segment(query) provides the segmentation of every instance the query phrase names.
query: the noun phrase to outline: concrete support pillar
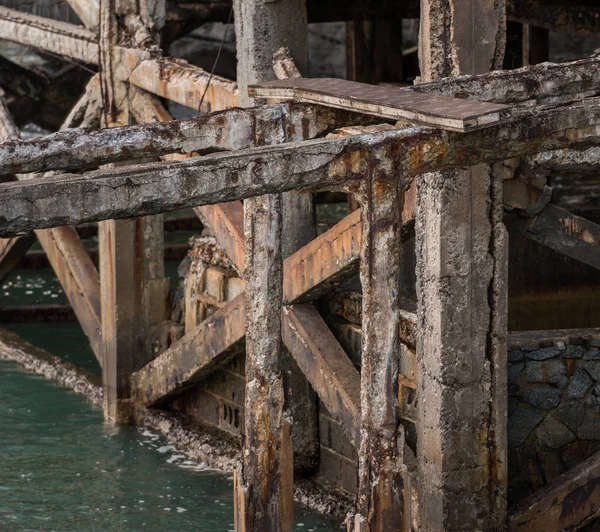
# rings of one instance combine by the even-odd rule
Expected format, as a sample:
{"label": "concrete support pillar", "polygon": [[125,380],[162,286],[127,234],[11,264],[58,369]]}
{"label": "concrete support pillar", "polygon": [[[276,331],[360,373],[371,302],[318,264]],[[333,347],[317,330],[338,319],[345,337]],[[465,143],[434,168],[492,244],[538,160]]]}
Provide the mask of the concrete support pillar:
{"label": "concrete support pillar", "polygon": [[365,188],[360,194],[362,206],[361,218],[362,232],[360,277],[363,291],[362,308],[361,424],[361,439],[359,451],[359,482],[356,501],[356,513],[352,519],[350,529],[356,532],[389,532],[410,530],[410,492],[403,458],[404,444],[404,431],[397,418],[397,387],[400,356],[400,296],[402,251],[401,234],[405,183],[393,168],[386,172],[380,169],[366,179]]}
{"label": "concrete support pillar", "polygon": [[281,318],[283,291],[283,265],[281,251],[281,199],[279,195],[267,195],[245,200],[245,255],[246,357],[245,426],[241,465],[235,472],[234,490],[235,532],[288,532],[293,530],[293,465],[289,422],[284,416],[286,406],[282,366]]}
{"label": "concrete support pillar", "polygon": [[[282,47],[288,48],[300,74],[306,74],[308,66],[308,36],[306,6],[305,0],[283,0],[276,2],[266,2],[262,0],[234,0],[235,24],[238,63],[237,80],[240,93],[240,104],[250,106],[260,103],[248,97],[247,92],[248,85],[276,79],[273,67],[273,55]],[[294,445],[294,463],[297,469],[308,471],[316,467],[318,456],[317,398],[310,385],[289,354],[284,350],[284,370],[290,374],[290,382],[294,398],[290,407],[294,423],[291,428]],[[292,191],[281,194],[282,208],[282,256],[284,260],[316,237],[316,224],[314,207],[311,194],[302,194]]]}
{"label": "concrete support pillar", "polygon": [[[420,519],[423,530],[484,531],[504,529],[506,520],[506,410],[507,406],[506,389],[507,237],[502,221],[502,178],[492,167],[481,165],[472,168],[418,176],[416,230],[418,316],[418,411],[417,444]],[[422,0],[420,51],[422,81],[430,81],[452,75],[481,73],[501,66],[504,44],[505,13],[503,0]]]}

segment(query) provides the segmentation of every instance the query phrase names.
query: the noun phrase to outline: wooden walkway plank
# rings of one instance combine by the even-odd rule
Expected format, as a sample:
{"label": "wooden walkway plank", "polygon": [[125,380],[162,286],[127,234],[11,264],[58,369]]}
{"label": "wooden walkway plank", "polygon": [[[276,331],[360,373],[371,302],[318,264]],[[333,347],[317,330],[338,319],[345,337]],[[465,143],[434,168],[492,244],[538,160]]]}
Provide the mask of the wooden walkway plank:
{"label": "wooden walkway plank", "polygon": [[345,80],[329,78],[291,78],[293,79],[272,81],[250,86],[249,93],[256,98],[268,98],[291,99],[353,111],[362,112],[384,118],[412,121],[433,127],[462,132],[475,130],[511,118],[511,108],[505,105],[427,94],[415,91],[403,91],[396,88],[379,86]]}
{"label": "wooden walkway plank", "polygon": [[99,49],[96,36],[90,31],[82,27],[51,19],[37,16],[6,8],[0,6],[0,39],[17,43],[90,64],[99,64]]}
{"label": "wooden walkway plank", "polygon": [[0,219],[0,236],[8,236],[38,228],[77,224],[102,219],[149,215],[185,207],[239,200],[264,193],[272,193],[307,187],[315,189],[336,189],[362,180],[374,154],[405,170],[407,177],[438,170],[506,159],[550,149],[567,148],[585,149],[600,144],[600,138],[594,135],[594,127],[600,123],[600,102],[596,98],[564,106],[527,110],[517,122],[490,128],[484,136],[477,132],[461,134],[414,128],[384,132],[374,135],[308,141],[198,157],[170,163],[156,163],[91,172],[81,175],[61,175],[50,180],[0,184],[0,206],[6,219]]}
{"label": "wooden walkway plank", "polygon": [[319,313],[312,305],[290,305],[283,309],[283,342],[321,400],[333,417],[341,423],[347,436],[357,448],[360,441],[360,375]]}
{"label": "wooden walkway plank", "polygon": [[567,256],[600,270],[600,226],[584,218],[575,215],[555,205],[548,204],[539,215],[531,218],[519,218],[510,227],[523,236]]}
{"label": "wooden walkway plank", "polygon": [[187,334],[162,354],[131,376],[131,386],[134,397],[140,404],[151,406],[180,392],[192,383],[207,375],[233,354],[245,336],[245,323],[244,296],[242,294],[224,306],[204,321],[195,329]]}

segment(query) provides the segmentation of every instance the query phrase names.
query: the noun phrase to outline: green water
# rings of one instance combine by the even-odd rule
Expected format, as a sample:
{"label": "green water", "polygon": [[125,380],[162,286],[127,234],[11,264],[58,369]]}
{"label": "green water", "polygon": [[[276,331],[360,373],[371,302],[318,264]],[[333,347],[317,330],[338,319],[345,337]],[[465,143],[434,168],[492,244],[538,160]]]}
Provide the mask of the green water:
{"label": "green water", "polygon": [[[233,530],[232,482],[229,476],[203,467],[187,459],[184,454],[150,431],[127,427],[115,427],[104,423],[101,410],[81,397],[42,378],[25,372],[17,364],[0,361],[0,531],[197,531],[222,532]],[[78,323],[45,324],[4,324],[29,341],[63,358],[97,372],[99,368]],[[49,272],[14,273],[13,281],[20,275],[19,284],[2,288],[7,293],[0,301],[22,304],[42,292],[38,302],[45,303],[58,299],[47,297],[57,292]],[[296,531],[339,531],[339,522],[329,520],[302,507],[295,507]]]}

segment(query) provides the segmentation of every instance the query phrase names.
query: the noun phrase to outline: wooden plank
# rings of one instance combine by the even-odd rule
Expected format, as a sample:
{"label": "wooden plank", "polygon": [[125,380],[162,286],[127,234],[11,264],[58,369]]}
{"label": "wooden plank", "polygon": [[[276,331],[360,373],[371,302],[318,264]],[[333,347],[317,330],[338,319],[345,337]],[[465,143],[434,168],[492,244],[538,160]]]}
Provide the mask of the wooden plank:
{"label": "wooden plank", "polygon": [[327,409],[335,419],[341,423],[346,434],[352,443],[358,448],[360,440],[360,375],[316,309],[311,305],[290,305],[283,309],[283,342]]}
{"label": "wooden plank", "polygon": [[[180,59],[174,58],[147,59],[134,69],[129,78],[129,82],[138,87],[152,93],[194,109],[198,108],[209,79],[209,73]],[[234,107],[238,105],[238,92],[236,83],[218,76],[213,76],[200,111],[209,113]]]}
{"label": "wooden plank", "polygon": [[384,118],[413,121],[422,124],[460,132],[475,130],[511,118],[511,108],[505,105],[426,94],[414,91],[401,91],[392,87],[370,85],[358,82],[329,78],[295,78],[287,80],[279,80],[252,85],[248,88],[249,94],[257,98],[270,98],[291,99],[353,111],[358,111]]}
{"label": "wooden plank", "polygon": [[203,117],[174,121],[155,97],[138,90],[131,103],[131,112],[138,115],[138,122],[144,121],[151,123],[94,130],[82,129],[71,129],[31,140],[4,139],[0,147],[0,174],[46,171],[55,169],[72,170],[98,166],[102,164],[176,153],[203,153],[221,150],[237,150],[258,146],[278,144],[317,136],[348,121],[356,121],[358,117],[342,112],[329,112],[304,104],[283,104],[252,109],[233,109]]}
{"label": "wooden plank", "polygon": [[288,303],[315,299],[334,283],[342,280],[357,271],[360,254],[360,240],[361,236],[360,221],[360,212],[358,209],[330,229],[306,245],[284,261],[284,300]]}
{"label": "wooden plank", "polygon": [[101,365],[101,324],[100,301],[100,282],[97,270],[74,228],[70,227],[59,227],[49,230],[35,231],[35,233],[43,248],[53,269],[56,274],[84,332],[88,338],[93,350]]}
{"label": "wooden plank", "polygon": [[207,205],[195,208],[195,211],[205,226],[209,227],[233,264],[240,275],[244,272],[244,258],[243,205],[241,201],[235,201],[213,205]]}
{"label": "wooden plank", "polygon": [[515,221],[510,227],[523,236],[590,266],[600,270],[600,226],[584,218],[575,215],[559,207],[549,204],[542,211],[539,215],[531,218],[522,218]]}
{"label": "wooden plank", "polygon": [[0,7],[0,39],[17,43],[86,63],[99,64],[99,52],[97,40],[94,34],[85,28],[71,24],[33,15],[10,9]]}
{"label": "wooden plank", "polygon": [[284,418],[286,403],[284,387],[281,332],[282,288],[283,266],[281,252],[282,219],[280,194],[260,196],[246,200],[244,207],[245,259],[246,356],[245,421],[242,460],[238,470],[238,486],[234,495],[238,512],[236,526],[238,531],[259,532],[267,530],[289,532],[293,531],[293,464],[289,422]]}
{"label": "wooden plank", "polygon": [[404,168],[408,177],[445,168],[461,167],[561,148],[583,149],[600,144],[595,128],[600,122],[600,107],[596,98],[564,106],[552,106],[524,111],[516,122],[492,127],[483,135],[477,132],[461,134],[414,128],[385,132],[377,135],[315,140],[206,156],[177,162],[157,163],[90,172],[83,175],[61,175],[50,180],[0,184],[0,205],[4,218],[0,218],[0,236],[8,236],[38,228],[76,224],[102,219],[149,215],[185,207],[232,201],[262,194],[310,187],[323,190],[352,186],[362,180],[367,169],[378,161],[387,161]]}
{"label": "wooden plank", "polygon": [[96,31],[98,29],[99,21],[99,14],[100,8],[98,0],[66,0],[73,9],[84,25],[87,28],[92,31]]}
{"label": "wooden plank", "polygon": [[245,331],[244,295],[240,295],[201,323],[197,328],[187,334],[158,357],[131,376],[131,388],[135,400],[141,404],[150,406],[165,401],[170,397],[180,392],[197,380],[207,375],[236,351],[244,337]]}
{"label": "wooden plank", "polygon": [[6,101],[4,92],[0,87],[0,142],[3,143],[19,136],[19,131],[10,114]]}
{"label": "wooden plank", "polygon": [[548,532],[566,530],[578,530],[590,521],[597,515],[600,508],[600,453],[596,453],[562,475],[553,483],[540,489],[520,502],[509,514],[509,523],[508,530],[512,532],[521,531],[535,532],[543,530]]}

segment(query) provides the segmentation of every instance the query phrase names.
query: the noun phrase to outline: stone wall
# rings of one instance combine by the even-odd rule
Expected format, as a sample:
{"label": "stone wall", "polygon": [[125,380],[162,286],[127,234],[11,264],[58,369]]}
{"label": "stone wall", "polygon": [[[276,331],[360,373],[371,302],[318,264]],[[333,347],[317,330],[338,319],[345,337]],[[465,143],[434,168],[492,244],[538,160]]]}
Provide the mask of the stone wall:
{"label": "stone wall", "polygon": [[568,331],[543,331],[531,333],[516,333],[511,336],[509,352],[508,391],[509,503],[514,503],[552,481],[600,449],[600,330],[572,330]]}

